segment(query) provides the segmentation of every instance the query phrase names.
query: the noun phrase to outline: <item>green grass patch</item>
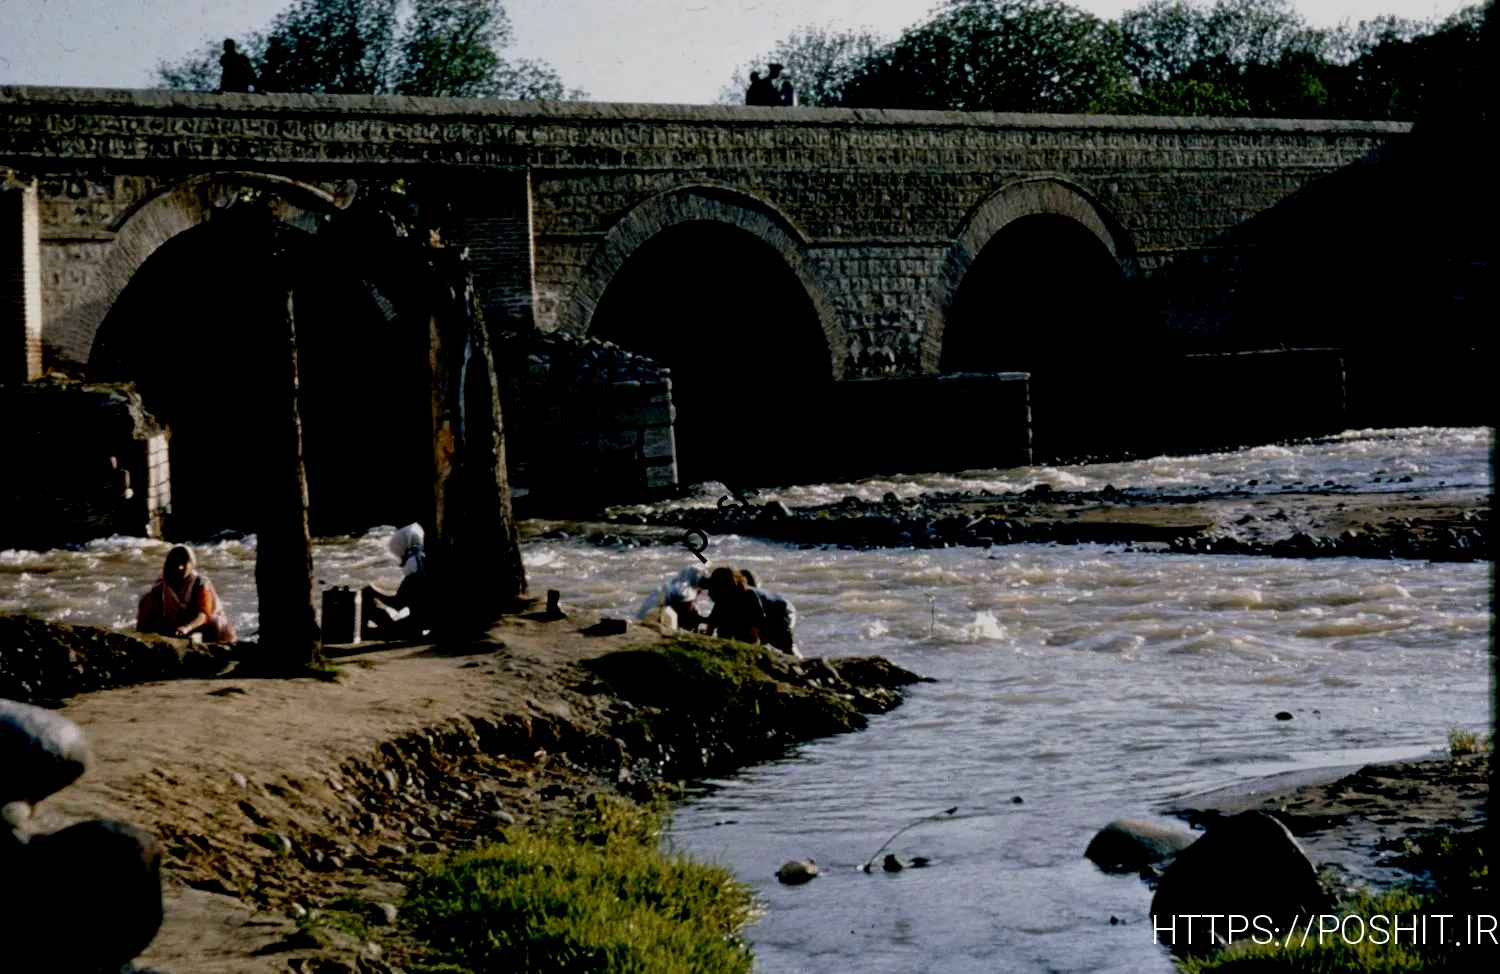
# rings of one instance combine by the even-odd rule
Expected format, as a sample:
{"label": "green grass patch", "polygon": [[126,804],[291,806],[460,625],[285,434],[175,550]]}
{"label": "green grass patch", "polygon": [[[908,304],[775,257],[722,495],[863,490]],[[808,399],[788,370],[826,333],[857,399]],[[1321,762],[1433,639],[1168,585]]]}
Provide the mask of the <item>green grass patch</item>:
{"label": "green grass patch", "polygon": [[572,819],[540,831],[508,830],[504,842],[488,845],[427,867],[409,894],[407,912],[414,933],[430,948],[434,964],[452,964],[475,971],[563,970],[583,974],[687,974],[750,971],[752,956],[738,934],[756,913],[752,893],[721,866],[700,863],[660,850],[661,814],[614,799],[594,798]]}

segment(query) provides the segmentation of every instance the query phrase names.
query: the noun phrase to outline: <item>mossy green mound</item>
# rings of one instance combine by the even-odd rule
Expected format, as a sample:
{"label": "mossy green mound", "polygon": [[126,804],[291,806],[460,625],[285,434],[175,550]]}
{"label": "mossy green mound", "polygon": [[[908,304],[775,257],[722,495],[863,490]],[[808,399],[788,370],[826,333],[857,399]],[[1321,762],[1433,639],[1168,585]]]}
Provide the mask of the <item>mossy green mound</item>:
{"label": "mossy green mound", "polygon": [[868,713],[882,713],[902,702],[901,688],[921,678],[878,657],[832,660],[803,659],[759,646],[679,632],[664,642],[609,653],[586,664],[615,693],[640,709],[633,725],[618,730],[634,755],[661,747],[667,776],[694,777],[778,756],[788,745],[865,728]]}

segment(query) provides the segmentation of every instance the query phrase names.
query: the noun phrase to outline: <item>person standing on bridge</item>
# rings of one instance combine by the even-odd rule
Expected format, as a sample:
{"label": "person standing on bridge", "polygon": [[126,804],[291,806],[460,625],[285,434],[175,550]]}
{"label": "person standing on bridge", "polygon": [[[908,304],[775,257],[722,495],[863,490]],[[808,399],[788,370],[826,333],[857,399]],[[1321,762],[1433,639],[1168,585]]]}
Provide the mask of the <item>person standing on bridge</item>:
{"label": "person standing on bridge", "polygon": [[763,78],[759,71],[752,71],[750,77],[750,83],[746,93],[745,104],[749,106],[770,107],[781,105],[779,91],[769,78]]}
{"label": "person standing on bridge", "polygon": [[776,93],[776,100],[774,104],[786,107],[796,107],[796,101],[795,90],[791,81],[781,77],[784,65],[771,63],[768,67],[768,79],[772,88]]}
{"label": "person standing on bridge", "polygon": [[258,80],[248,57],[237,49],[235,41],[227,38],[223,44],[224,52],[219,61],[222,71],[219,89],[220,93],[233,92],[248,93]]}

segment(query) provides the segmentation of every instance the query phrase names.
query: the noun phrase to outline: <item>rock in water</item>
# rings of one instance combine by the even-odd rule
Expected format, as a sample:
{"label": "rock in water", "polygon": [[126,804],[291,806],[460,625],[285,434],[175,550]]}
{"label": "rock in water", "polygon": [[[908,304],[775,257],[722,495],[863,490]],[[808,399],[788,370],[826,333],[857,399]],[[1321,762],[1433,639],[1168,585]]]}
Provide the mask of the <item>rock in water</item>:
{"label": "rock in water", "polygon": [[8,864],[0,894],[0,911],[15,926],[0,950],[0,969],[12,969],[6,964],[19,964],[20,970],[76,971],[117,970],[140,954],[155,936],[162,919],[159,844],[150,833],[135,826],[115,821],[87,821],[51,834],[35,836],[20,857]]}
{"label": "rock in water", "polygon": [[776,877],[781,883],[789,885],[796,885],[808,882],[820,874],[820,869],[810,857],[805,860],[791,860],[782,865],[776,872]]}
{"label": "rock in water", "polygon": [[74,781],[86,770],[91,758],[86,736],[76,723],[58,714],[39,707],[7,700],[0,700],[0,770],[0,806],[19,801],[34,805]]}
{"label": "rock in water", "polygon": [[1098,832],[1087,847],[1085,856],[1106,872],[1117,873],[1138,872],[1142,867],[1160,862],[1182,851],[1199,838],[1200,833],[1165,822],[1138,818],[1120,818],[1111,822]]}
{"label": "rock in water", "polygon": [[788,519],[792,517],[792,513],[784,503],[779,500],[773,500],[762,506],[758,517],[766,520],[775,519]]}
{"label": "rock in water", "polygon": [[1227,915],[1244,916],[1253,925],[1258,915],[1270,918],[1261,925],[1287,931],[1295,918],[1327,912],[1328,900],[1314,868],[1284,824],[1261,811],[1250,811],[1218,819],[1198,841],[1180,852],[1162,876],[1150,909],[1159,939],[1179,953],[1206,954],[1216,943],[1210,924],[1216,924],[1218,937],[1226,937]]}

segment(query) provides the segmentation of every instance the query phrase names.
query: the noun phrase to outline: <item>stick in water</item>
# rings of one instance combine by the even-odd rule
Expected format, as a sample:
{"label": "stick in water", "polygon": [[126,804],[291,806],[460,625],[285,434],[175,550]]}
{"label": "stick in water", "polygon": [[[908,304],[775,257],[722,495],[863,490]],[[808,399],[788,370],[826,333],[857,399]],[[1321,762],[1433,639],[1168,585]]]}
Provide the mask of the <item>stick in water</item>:
{"label": "stick in water", "polygon": [[908,824],[889,837],[885,842],[860,868],[864,871],[869,872],[874,861],[896,838],[913,827],[927,822],[941,820],[956,813],[958,806],[954,806],[942,812],[922,818]]}

